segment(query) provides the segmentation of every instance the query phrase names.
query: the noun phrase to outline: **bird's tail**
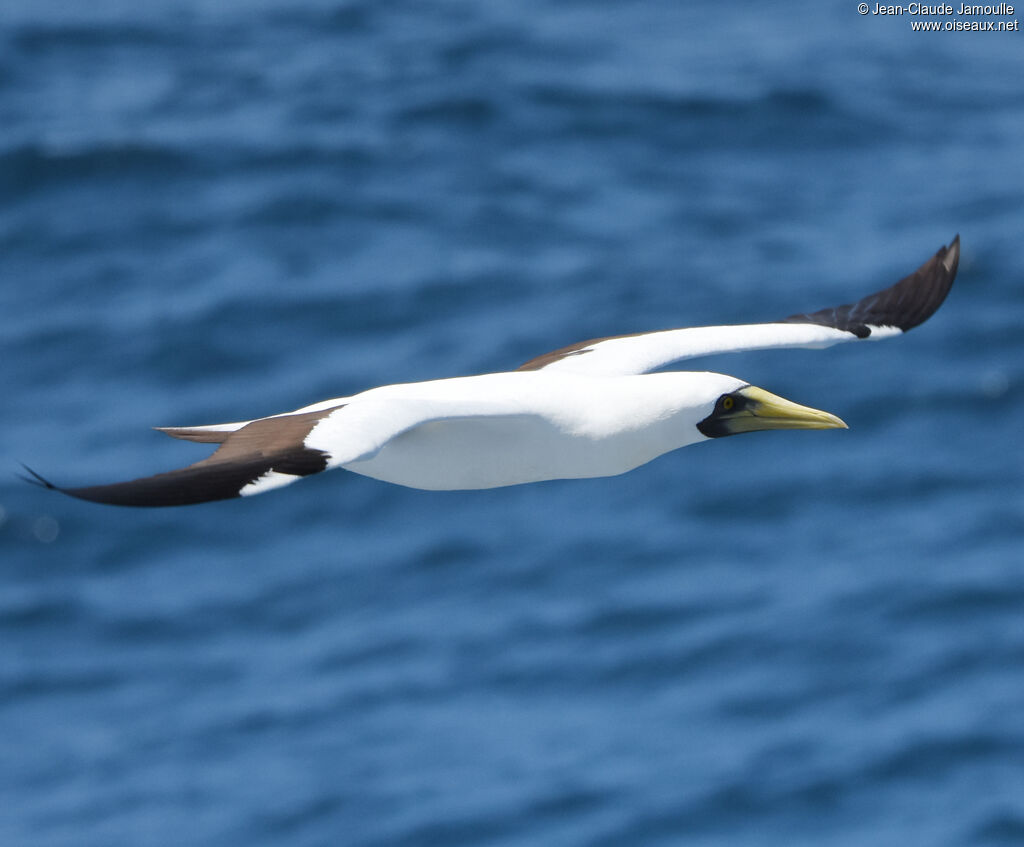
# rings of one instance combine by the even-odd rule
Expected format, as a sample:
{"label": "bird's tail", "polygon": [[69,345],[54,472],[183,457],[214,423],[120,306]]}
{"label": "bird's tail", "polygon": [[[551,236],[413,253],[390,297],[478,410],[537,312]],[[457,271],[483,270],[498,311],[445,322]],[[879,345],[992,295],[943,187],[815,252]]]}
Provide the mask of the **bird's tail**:
{"label": "bird's tail", "polygon": [[210,425],[186,427],[154,427],[154,429],[175,438],[203,443],[222,443],[234,432],[247,425],[249,421]]}

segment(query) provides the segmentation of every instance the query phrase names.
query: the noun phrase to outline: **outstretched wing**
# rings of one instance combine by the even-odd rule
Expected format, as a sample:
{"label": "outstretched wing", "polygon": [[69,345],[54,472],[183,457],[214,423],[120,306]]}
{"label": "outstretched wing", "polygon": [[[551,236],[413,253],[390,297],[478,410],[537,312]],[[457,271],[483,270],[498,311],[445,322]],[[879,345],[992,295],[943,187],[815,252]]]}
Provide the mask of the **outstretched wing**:
{"label": "outstretched wing", "polygon": [[224,437],[220,447],[208,458],[181,469],[115,484],[70,488],[58,487],[27,467],[37,483],[76,498],[106,504],[132,506],[176,506],[232,498],[260,492],[281,486],[326,469],[329,456],[323,451],[305,446],[305,439],[318,422],[330,414],[330,410],[254,420]]}
{"label": "outstretched wing", "polygon": [[546,370],[595,375],[623,375],[644,373],[684,359],[713,354],[775,348],[823,348],[837,343],[862,339],[878,340],[905,332],[927,320],[942,304],[955,279],[960,253],[958,234],[949,246],[943,246],[917,270],[890,287],[851,304],[793,316],[777,322],[759,324],[693,327],[595,339],[571,345],[535,358],[520,366],[519,370]]}

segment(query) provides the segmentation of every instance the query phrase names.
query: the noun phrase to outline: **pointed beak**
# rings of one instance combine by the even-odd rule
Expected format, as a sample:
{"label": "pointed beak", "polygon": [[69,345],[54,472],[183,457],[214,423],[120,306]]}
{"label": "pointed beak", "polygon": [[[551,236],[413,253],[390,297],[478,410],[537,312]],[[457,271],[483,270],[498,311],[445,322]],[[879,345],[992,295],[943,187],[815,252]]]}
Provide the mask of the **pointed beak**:
{"label": "pointed beak", "polygon": [[827,412],[797,404],[754,386],[748,386],[738,392],[749,401],[736,417],[737,431],[750,431],[780,429],[815,429],[848,428],[846,423],[838,417]]}
{"label": "pointed beak", "polygon": [[765,430],[848,428],[844,421],[830,413],[797,404],[754,386],[746,386],[732,395],[736,398],[730,409],[717,410],[698,426],[705,435],[716,437]]}

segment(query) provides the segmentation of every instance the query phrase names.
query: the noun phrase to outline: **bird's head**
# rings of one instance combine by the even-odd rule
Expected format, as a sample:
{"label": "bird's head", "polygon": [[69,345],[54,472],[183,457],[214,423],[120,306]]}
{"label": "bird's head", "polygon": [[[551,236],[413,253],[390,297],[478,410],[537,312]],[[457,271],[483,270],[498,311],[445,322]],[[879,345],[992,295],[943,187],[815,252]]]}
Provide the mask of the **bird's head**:
{"label": "bird's head", "polygon": [[709,439],[749,432],[764,430],[846,428],[846,424],[838,417],[827,412],[800,405],[755,386],[743,383],[730,377],[724,377],[732,383],[724,382],[718,387],[723,391],[712,402],[710,412],[695,425],[700,433]]}

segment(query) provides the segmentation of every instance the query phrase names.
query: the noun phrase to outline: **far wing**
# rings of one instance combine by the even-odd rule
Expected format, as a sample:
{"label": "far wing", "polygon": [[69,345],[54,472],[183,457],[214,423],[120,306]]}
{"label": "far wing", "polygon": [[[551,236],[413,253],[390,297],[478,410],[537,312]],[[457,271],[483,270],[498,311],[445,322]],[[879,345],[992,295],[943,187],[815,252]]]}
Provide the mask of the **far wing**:
{"label": "far wing", "polygon": [[644,373],[684,359],[713,354],[776,348],[823,348],[841,342],[865,339],[877,340],[901,334],[926,321],[942,304],[955,279],[960,253],[958,234],[949,246],[943,246],[917,270],[890,287],[850,304],[792,316],[773,323],[683,328],[596,339],[578,343],[535,358],[520,366],[519,370],[544,370],[596,375],[623,375]]}

